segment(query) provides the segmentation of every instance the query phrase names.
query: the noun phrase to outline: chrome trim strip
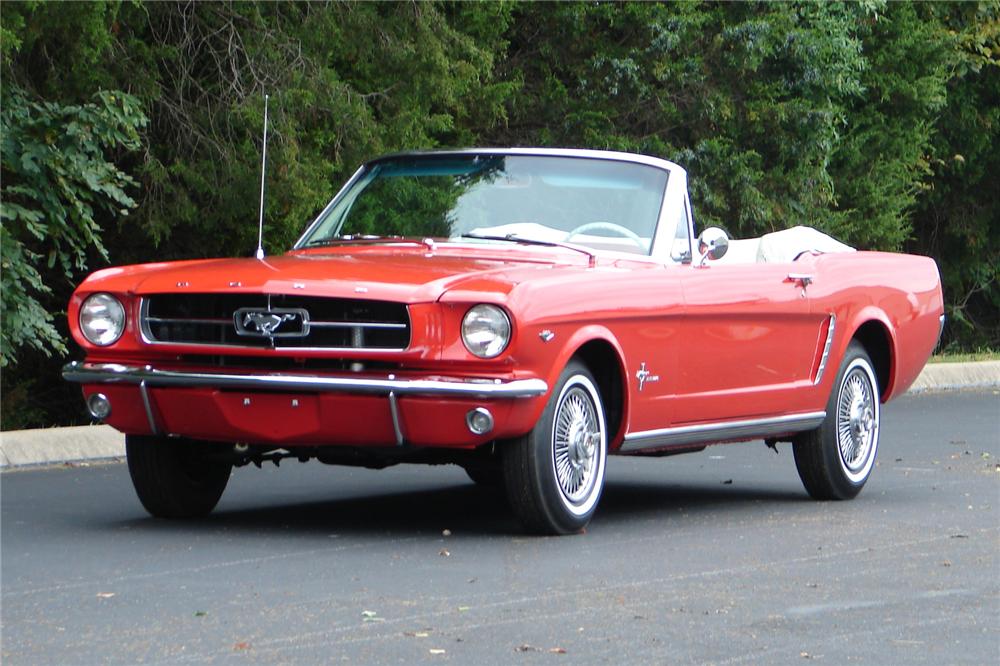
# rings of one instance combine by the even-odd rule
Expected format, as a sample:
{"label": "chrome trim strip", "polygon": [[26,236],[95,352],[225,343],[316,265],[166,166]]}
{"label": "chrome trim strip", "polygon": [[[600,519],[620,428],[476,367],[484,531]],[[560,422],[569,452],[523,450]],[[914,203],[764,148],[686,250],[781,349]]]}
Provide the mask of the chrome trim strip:
{"label": "chrome trim strip", "polygon": [[304,352],[360,353],[366,356],[374,354],[388,354],[405,352],[407,348],[368,348],[346,347],[306,347],[280,346],[275,349],[270,349],[266,347],[249,345],[243,346],[189,343],[180,343],[151,341],[144,338],[143,343],[153,346],[169,346],[178,348],[178,350],[193,349],[203,353],[207,350],[221,350],[237,352],[243,352],[257,350],[267,350],[270,355],[279,355],[275,353],[286,352],[282,357],[291,356],[299,356]]}
{"label": "chrome trim strip", "polygon": [[315,227],[324,219],[328,212],[354,184],[362,175],[365,170],[367,165],[362,164],[354,173],[316,217],[308,226],[295,243],[292,249],[300,249],[304,239],[310,235]]}
{"label": "chrome trim strip", "polygon": [[812,385],[817,385],[821,382],[827,363],[834,335],[836,322],[836,316],[830,313],[829,320],[829,325],[825,342],[816,376]]}
{"label": "chrome trim strip", "polygon": [[346,321],[342,322],[338,321],[327,322],[310,320],[310,327],[345,328],[382,329],[404,329],[410,325],[403,323],[381,322],[356,322]]}
{"label": "chrome trim strip", "polygon": [[474,148],[465,149],[420,151],[407,151],[383,155],[367,162],[366,166],[385,160],[404,157],[482,155],[541,156],[599,159],[635,163],[654,167],[668,171],[682,168],[678,164],[662,159],[638,153],[588,149],[549,148],[541,147],[507,148]]}
{"label": "chrome trim strip", "polygon": [[940,344],[940,343],[944,328],[946,319],[946,315],[942,313],[939,317],[939,330],[937,338],[934,348],[935,352]]}
{"label": "chrome trim strip", "polygon": [[[409,324],[402,323],[382,322],[324,321],[309,320],[309,327],[349,328],[394,329],[406,329]],[[214,318],[181,318],[147,317],[146,322],[160,323],[197,324],[229,326],[233,324],[233,318],[218,319]],[[168,342],[156,341],[166,344]]]}
{"label": "chrome trim strip", "polygon": [[83,383],[105,383],[144,384],[153,387],[181,387],[204,386],[219,388],[237,388],[263,391],[284,390],[387,394],[391,392],[397,395],[433,395],[503,399],[536,397],[548,392],[547,383],[542,379],[498,380],[475,380],[456,378],[422,379],[401,379],[394,376],[384,379],[306,375],[272,374],[250,375],[159,370],[150,367],[107,363],[72,362],[63,367],[63,377],[68,381]]}
{"label": "chrome trim strip", "polygon": [[391,418],[397,446],[403,446],[405,442],[404,436],[402,431],[398,405],[395,393],[391,390],[388,394],[388,400],[390,408]]}
{"label": "chrome trim strip", "polygon": [[161,344],[155,342],[148,325],[149,299],[145,297],[139,297],[139,329],[141,341],[146,344]]}
{"label": "chrome trim strip", "polygon": [[164,323],[187,323],[213,325],[233,325],[233,318],[176,318],[154,317],[146,317],[145,322]]}
{"label": "chrome trim strip", "polygon": [[819,411],[778,417],[711,423],[638,432],[627,434],[619,452],[628,452],[714,442],[744,438],[760,438],[770,435],[810,430],[819,426],[826,417],[826,411]]}
{"label": "chrome trim strip", "polygon": [[160,433],[153,411],[150,397],[145,380],[139,381],[139,388],[147,417],[150,428],[153,435],[159,435]]}

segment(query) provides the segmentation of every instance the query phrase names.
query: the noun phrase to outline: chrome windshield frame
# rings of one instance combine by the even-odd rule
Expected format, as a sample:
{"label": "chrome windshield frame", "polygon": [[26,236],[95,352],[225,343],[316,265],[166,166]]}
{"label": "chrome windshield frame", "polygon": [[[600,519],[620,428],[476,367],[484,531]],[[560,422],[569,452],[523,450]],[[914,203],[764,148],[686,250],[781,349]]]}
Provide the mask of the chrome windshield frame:
{"label": "chrome windshield frame", "polygon": [[[489,156],[532,156],[578,158],[625,162],[652,167],[665,171],[668,175],[652,239],[649,253],[644,255],[633,255],[637,258],[653,259],[668,264],[675,264],[670,255],[670,248],[676,228],[666,229],[664,222],[671,218],[671,208],[668,204],[668,195],[679,186],[686,191],[687,175],[683,167],[664,159],[634,153],[581,149],[543,148],[472,148],[455,150],[398,152],[381,156],[362,165],[309,225],[294,244],[292,250],[304,249],[308,238],[329,212],[372,167],[384,161],[406,157],[484,155]],[[662,238],[665,233],[671,237],[664,243]],[[603,250],[593,250],[597,254],[606,254]],[[689,243],[694,241],[689,230]],[[616,256],[622,253],[609,252]]]}

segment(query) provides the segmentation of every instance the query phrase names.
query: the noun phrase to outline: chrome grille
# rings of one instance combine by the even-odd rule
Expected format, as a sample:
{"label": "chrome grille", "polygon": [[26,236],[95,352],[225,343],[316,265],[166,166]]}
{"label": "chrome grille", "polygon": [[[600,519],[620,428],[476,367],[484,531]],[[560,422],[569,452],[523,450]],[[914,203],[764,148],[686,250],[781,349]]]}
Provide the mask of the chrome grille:
{"label": "chrome grille", "polygon": [[[216,345],[249,348],[367,349],[391,350],[407,348],[410,338],[410,326],[407,308],[404,304],[392,302],[283,295],[245,294],[158,294],[143,297],[140,321],[143,336],[147,342],[195,345]],[[262,319],[274,311],[276,320],[283,318],[271,335],[261,333],[256,324],[237,327],[237,313],[243,318],[248,312],[259,313]]]}

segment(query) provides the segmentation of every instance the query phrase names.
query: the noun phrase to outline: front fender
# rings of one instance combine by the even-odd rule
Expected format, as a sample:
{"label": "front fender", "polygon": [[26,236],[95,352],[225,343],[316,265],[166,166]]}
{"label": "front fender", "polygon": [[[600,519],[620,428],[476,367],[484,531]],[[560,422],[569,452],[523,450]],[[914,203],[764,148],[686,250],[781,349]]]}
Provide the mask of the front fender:
{"label": "front fender", "polygon": [[[628,426],[629,400],[624,352],[619,341],[608,327],[598,324],[589,324],[581,326],[564,324],[556,326],[538,326],[526,332],[531,352],[524,360],[527,366],[537,368],[535,375],[548,383],[550,393],[545,398],[533,401],[533,421],[538,420],[551,392],[555,389],[560,375],[570,360],[588,345],[596,342],[606,346],[604,350],[592,350],[593,353],[614,354],[613,365],[617,370],[618,379],[621,383],[621,417],[619,426],[609,438],[609,448],[613,449],[624,436]],[[603,383],[612,379],[598,375],[598,382]],[[612,396],[602,395],[602,399],[607,403]]]}

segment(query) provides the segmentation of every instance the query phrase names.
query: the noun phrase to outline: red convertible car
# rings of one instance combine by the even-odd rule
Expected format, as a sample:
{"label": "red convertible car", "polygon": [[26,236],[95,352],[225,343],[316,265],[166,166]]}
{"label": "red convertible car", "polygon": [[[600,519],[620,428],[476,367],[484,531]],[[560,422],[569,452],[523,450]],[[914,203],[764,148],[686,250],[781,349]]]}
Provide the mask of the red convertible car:
{"label": "red convertible car", "polygon": [[92,274],[76,290],[68,307],[70,326],[87,359],[65,366],[64,378],[81,384],[89,413],[126,434],[128,466],[140,501],[156,517],[200,516],[214,509],[234,467],[286,457],[376,468],[403,462],[462,465],[476,483],[502,485],[519,520],[533,533],[573,533],[585,527],[599,504],[609,455],[661,456],[701,450],[708,444],[751,440],[792,441],[795,463],[808,494],[818,499],[849,499],[859,492],[872,472],[879,442],[880,405],[908,389],[937,343],[943,321],[939,273],[931,258],[855,250],[805,226],[733,242],[717,227],[696,234],[684,168],[663,160],[634,154],[556,149],[484,149],[385,156],[363,165],[287,253],[275,257],[164,262],[105,269]]}

